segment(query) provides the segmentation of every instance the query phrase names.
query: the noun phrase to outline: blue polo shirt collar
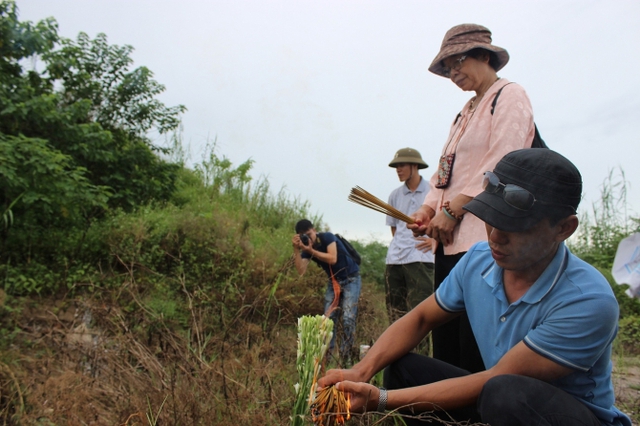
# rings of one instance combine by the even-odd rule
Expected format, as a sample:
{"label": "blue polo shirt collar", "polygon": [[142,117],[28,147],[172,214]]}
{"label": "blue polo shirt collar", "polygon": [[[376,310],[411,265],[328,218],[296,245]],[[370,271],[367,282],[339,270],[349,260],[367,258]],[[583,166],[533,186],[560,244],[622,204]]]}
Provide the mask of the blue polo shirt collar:
{"label": "blue polo shirt collar", "polygon": [[[539,302],[555,287],[566,268],[568,259],[568,251],[564,243],[561,243],[552,261],[530,289],[516,303],[523,303],[534,304]],[[495,295],[500,294],[500,297],[506,301],[506,296],[504,295],[503,282],[503,268],[499,267],[494,261],[483,271],[482,275],[487,285],[492,288],[492,293]]]}

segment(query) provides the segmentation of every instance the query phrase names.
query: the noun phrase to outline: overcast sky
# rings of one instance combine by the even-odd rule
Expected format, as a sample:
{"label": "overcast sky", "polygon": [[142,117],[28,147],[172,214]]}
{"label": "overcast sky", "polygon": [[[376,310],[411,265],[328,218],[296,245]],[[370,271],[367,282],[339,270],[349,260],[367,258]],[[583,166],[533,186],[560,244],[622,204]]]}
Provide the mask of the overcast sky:
{"label": "overcast sky", "polygon": [[394,169],[387,167],[397,149],[410,146],[419,150],[430,167],[422,173],[427,179],[434,171],[451,122],[472,93],[463,92],[451,82],[426,70],[438,50],[445,32],[454,25],[470,22],[486,25],[493,33],[493,43],[509,50],[511,61],[498,75],[522,84],[531,100],[538,129],[549,146],[572,160],[581,170],[585,184],[582,211],[590,210],[608,173],[622,169],[626,176],[632,213],[640,212],[640,48],[640,0],[515,1],[291,0],[280,1],[198,0],[17,0],[21,20],[36,21],[53,15],[59,23],[60,35],[74,39],[81,30],[92,37],[105,32],[111,44],[133,45],[134,66],[148,66],[167,89],[160,99],[169,106],[184,104],[189,110],[183,115],[183,137],[193,163],[201,160],[205,144],[217,139],[217,155],[229,158],[236,166],[251,158],[255,163],[251,176],[267,178],[275,194],[282,188],[291,196],[310,201],[314,213],[321,214],[331,230],[355,239],[391,239],[383,215],[347,201],[350,189],[357,184],[384,200],[399,183]]}

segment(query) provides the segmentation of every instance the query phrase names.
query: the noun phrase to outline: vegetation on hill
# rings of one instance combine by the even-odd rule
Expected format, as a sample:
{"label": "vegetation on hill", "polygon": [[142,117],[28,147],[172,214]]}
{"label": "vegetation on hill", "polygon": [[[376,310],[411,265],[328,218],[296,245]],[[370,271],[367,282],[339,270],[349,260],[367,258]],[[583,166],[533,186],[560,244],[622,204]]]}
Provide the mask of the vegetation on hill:
{"label": "vegetation on hill", "polygon": [[[183,106],[167,107],[155,98],[163,89],[146,67],[132,68],[131,47],[109,45],[104,34],[91,39],[83,33],[75,40],[60,38],[53,18],[38,23],[20,22],[15,3],[0,1],[0,305],[0,420],[4,424],[45,425],[91,424],[98,425],[184,425],[288,424],[294,398],[297,319],[302,315],[322,313],[322,295],[327,279],[318,267],[299,277],[292,263],[290,242],[296,220],[306,217],[325,230],[321,217],[312,213],[308,202],[270,188],[268,181],[251,179],[251,160],[235,166],[211,146],[197,165],[188,169],[179,158],[172,161],[167,148],[154,145],[146,135],[151,129],[168,135],[177,130]],[[387,325],[383,291],[385,244],[353,242],[362,255],[363,292],[357,329],[358,343],[371,343]],[[619,239],[638,228],[638,220],[604,218],[589,222],[571,248],[607,273]],[[637,352],[640,339],[640,305],[615,286],[622,308],[620,354]],[[378,418],[372,415],[353,421],[372,425]],[[626,411],[638,413],[638,406],[622,401]]]}

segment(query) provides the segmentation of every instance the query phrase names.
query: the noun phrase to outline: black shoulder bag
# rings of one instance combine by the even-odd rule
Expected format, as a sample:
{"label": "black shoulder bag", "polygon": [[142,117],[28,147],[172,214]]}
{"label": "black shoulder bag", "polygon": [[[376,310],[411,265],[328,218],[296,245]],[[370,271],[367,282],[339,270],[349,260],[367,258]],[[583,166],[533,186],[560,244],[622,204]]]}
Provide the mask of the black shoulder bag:
{"label": "black shoulder bag", "polygon": [[[534,121],[535,133],[531,148],[548,148],[548,147],[540,135],[537,127]],[[506,83],[503,87],[499,89],[494,98],[491,107],[491,115],[493,115],[495,107],[497,103],[498,98],[504,88],[511,83]]]}

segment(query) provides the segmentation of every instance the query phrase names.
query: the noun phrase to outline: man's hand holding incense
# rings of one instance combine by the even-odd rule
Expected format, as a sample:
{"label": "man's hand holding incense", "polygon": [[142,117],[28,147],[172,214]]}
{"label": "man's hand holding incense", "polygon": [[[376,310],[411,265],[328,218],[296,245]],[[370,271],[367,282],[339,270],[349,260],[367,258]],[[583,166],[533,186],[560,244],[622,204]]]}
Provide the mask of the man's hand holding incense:
{"label": "man's hand holding incense", "polygon": [[322,378],[318,380],[318,385],[321,389],[325,387],[333,385],[337,383],[345,380],[357,382],[363,381],[367,381],[369,379],[363,376],[356,368],[352,368],[350,369],[329,369],[326,373]]}
{"label": "man's hand holding incense", "polygon": [[352,413],[353,412],[375,411],[377,407],[379,395],[379,389],[376,387],[367,383],[367,378],[362,375],[357,369],[332,369],[328,370],[325,376],[318,380],[318,385],[320,389],[330,386],[335,385],[337,389],[347,394],[350,399]]}
{"label": "man's hand holding incense", "polygon": [[343,392],[350,401],[350,411],[356,413],[362,413],[368,411],[377,411],[380,394],[380,389],[377,387],[368,383],[364,382],[341,381],[335,385],[336,389]]}

